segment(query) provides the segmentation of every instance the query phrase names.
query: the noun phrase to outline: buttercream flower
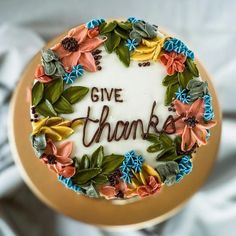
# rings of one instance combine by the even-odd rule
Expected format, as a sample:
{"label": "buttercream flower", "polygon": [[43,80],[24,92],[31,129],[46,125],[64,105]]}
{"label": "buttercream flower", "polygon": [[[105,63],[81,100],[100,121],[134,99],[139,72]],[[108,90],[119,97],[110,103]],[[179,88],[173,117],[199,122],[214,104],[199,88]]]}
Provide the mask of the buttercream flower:
{"label": "buttercream flower", "polygon": [[[199,145],[205,145],[207,142],[207,133],[208,135],[207,129],[211,128],[216,125],[216,121],[207,121],[209,122],[204,121],[203,116],[205,110],[204,105],[204,99],[200,98],[190,105],[189,104],[185,104],[178,100],[175,100],[173,103],[176,110],[176,113],[179,118],[175,123],[176,134],[182,136],[181,149],[184,151],[189,151],[195,144],[196,143]],[[167,129],[168,131],[168,126]]]}
{"label": "buttercream flower", "polygon": [[57,147],[55,145],[51,140],[48,140],[46,149],[41,159],[47,165],[49,169],[64,177],[68,178],[72,177],[75,173],[75,167],[71,164],[73,164],[73,160],[70,157],[72,151],[73,143],[69,141],[65,142],[61,144]]}
{"label": "buttercream flower", "polygon": [[160,184],[154,176],[148,176],[147,180],[145,181],[147,182],[146,185],[139,186],[137,189],[137,194],[141,197],[146,197],[154,194],[158,192],[159,190],[160,192],[161,186],[161,182]]}
{"label": "buttercream flower", "polygon": [[175,52],[171,52],[169,53],[165,53],[161,55],[160,60],[166,67],[166,70],[168,75],[172,75],[176,72],[183,72],[185,68],[185,66],[184,64],[186,60],[186,56],[185,56],[182,54],[181,53],[179,54]]}
{"label": "buttercream flower", "polygon": [[63,38],[61,42],[52,47],[52,50],[58,55],[62,62],[66,71],[70,72],[73,66],[80,64],[84,67],[85,70],[94,72],[96,69],[95,61],[93,56],[91,52],[102,44],[106,40],[101,38],[97,37],[98,33],[98,28],[96,28],[89,30],[84,24],[70,30],[67,35]]}
{"label": "buttercream flower", "polygon": [[36,68],[35,73],[35,75],[34,73],[36,79],[42,83],[48,83],[52,81],[52,78],[48,76],[45,74],[43,66],[39,64]]}
{"label": "buttercream flower", "polygon": [[133,196],[137,195],[135,189],[130,189],[125,182],[120,179],[118,179],[118,183],[114,186],[106,185],[101,186],[99,190],[99,193],[107,199],[113,199],[118,197],[119,198],[129,198]]}

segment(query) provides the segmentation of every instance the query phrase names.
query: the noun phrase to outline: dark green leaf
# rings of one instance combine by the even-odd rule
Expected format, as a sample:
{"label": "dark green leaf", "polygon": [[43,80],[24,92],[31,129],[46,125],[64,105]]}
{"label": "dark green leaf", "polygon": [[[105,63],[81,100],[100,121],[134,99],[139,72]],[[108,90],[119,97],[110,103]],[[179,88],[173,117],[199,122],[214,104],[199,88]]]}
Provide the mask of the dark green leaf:
{"label": "dark green leaf", "polygon": [[178,83],[174,84],[171,84],[167,87],[165,97],[165,104],[166,106],[170,104],[171,103],[173,98],[175,97],[175,93],[178,89]]}
{"label": "dark green leaf", "polygon": [[116,49],[116,53],[121,61],[122,61],[124,65],[128,67],[130,63],[130,53],[128,48],[125,44],[123,40],[122,40],[118,47]]}
{"label": "dark green leaf", "polygon": [[57,101],[57,102],[53,104],[53,106],[56,112],[62,114],[69,114],[74,112],[72,105],[67,101],[67,99],[62,96],[60,96],[60,97]]}
{"label": "dark green leaf", "polygon": [[94,182],[95,185],[100,185],[108,182],[108,177],[106,175],[101,174],[97,175],[94,179],[93,177],[92,182]]}
{"label": "dark green leaf", "polygon": [[42,99],[43,97],[44,88],[44,84],[39,82],[39,81],[35,83],[32,89],[32,105],[37,106]]}
{"label": "dark green leaf", "polygon": [[116,170],[120,166],[124,159],[124,156],[120,155],[119,155],[111,154],[113,155],[105,156],[104,159],[102,166],[102,173],[106,175],[110,174],[111,173]]}
{"label": "dark green leaf", "polygon": [[178,73],[178,79],[179,83],[182,88],[186,88],[186,87],[188,83],[193,77],[193,76],[187,68],[186,68],[183,73]]}
{"label": "dark green leaf", "polygon": [[159,143],[151,145],[147,148],[147,150],[150,154],[151,153],[157,152],[163,149],[163,145]]}
{"label": "dark green leaf", "polygon": [[104,155],[104,151],[103,146],[100,146],[100,147],[96,149],[94,153],[92,154],[91,159],[91,167],[101,167],[103,161]]}
{"label": "dark green leaf", "polygon": [[86,169],[80,170],[78,171],[74,177],[73,175],[73,180],[74,180],[76,184],[81,185],[85,184],[86,183],[92,179],[96,176],[101,173],[102,170],[99,168],[88,168],[90,169]]}
{"label": "dark green leaf", "polygon": [[127,21],[128,22],[117,22],[118,26],[123,29],[127,31],[131,30],[132,28],[132,24],[131,23]]}
{"label": "dark green leaf", "polygon": [[114,33],[120,37],[126,40],[129,38],[129,32],[125,31],[124,30],[119,28],[115,28]]}
{"label": "dark green leaf", "polygon": [[110,22],[105,25],[104,26],[101,30],[100,28],[100,34],[105,34],[110,32],[114,30],[117,25],[118,24],[114,21],[112,22]]}
{"label": "dark green leaf", "polygon": [[154,143],[159,143],[160,142],[159,135],[151,133],[148,133],[145,138],[147,141]]}
{"label": "dark green leaf", "polygon": [[192,76],[199,77],[199,72],[196,65],[192,59],[188,58],[187,59],[186,61],[189,71],[194,75]]}
{"label": "dark green leaf", "polygon": [[112,53],[114,50],[119,44],[121,39],[120,38],[120,37],[113,32],[109,33],[107,33],[106,36],[107,36],[107,40],[104,42],[104,46],[106,50],[108,53]]}
{"label": "dark green leaf", "polygon": [[157,155],[156,160],[161,161],[166,161],[168,157],[175,155],[176,155],[175,147],[170,147],[165,149],[163,151]]}
{"label": "dark green leaf", "polygon": [[82,159],[81,157],[80,165],[80,169],[88,169],[90,166],[90,160],[88,156],[87,155],[83,155]]}
{"label": "dark green leaf", "polygon": [[159,136],[161,142],[162,142],[165,147],[169,147],[169,146],[173,145],[173,141],[167,134],[163,133]]}
{"label": "dark green leaf", "polygon": [[60,77],[59,79],[55,79],[51,82],[49,83],[45,89],[44,94],[44,98],[48,100],[49,101],[53,104],[54,103],[58,100],[61,95],[62,94],[64,85],[63,86],[63,81]]}
{"label": "dark green leaf", "polygon": [[72,86],[68,88],[62,93],[62,96],[66,98],[69,103],[70,101],[70,104],[74,104],[82,100],[87,94],[89,92],[89,88],[80,86]]}
{"label": "dark green leaf", "polygon": [[162,82],[162,84],[165,86],[169,86],[167,85],[173,84],[178,82],[177,79],[177,74],[176,74],[169,76],[170,75],[165,76]]}
{"label": "dark green leaf", "polygon": [[42,101],[36,106],[36,111],[40,114],[46,117],[47,116],[51,117],[53,116],[57,116],[57,114],[53,107],[51,103],[50,103],[47,99]]}

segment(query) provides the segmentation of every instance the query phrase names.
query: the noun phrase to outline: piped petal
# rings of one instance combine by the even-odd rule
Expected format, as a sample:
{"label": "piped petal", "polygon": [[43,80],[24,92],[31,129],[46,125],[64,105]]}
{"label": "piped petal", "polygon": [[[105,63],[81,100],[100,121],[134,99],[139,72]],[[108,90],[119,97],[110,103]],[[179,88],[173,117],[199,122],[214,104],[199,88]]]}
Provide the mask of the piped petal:
{"label": "piped petal", "polygon": [[84,68],[86,70],[91,72],[95,72],[96,70],[96,66],[94,58],[90,52],[86,52],[88,53],[82,53],[79,59],[79,64],[81,64]]}
{"label": "piped petal", "polygon": [[80,45],[79,51],[80,50],[82,52],[90,52],[92,51],[101,45],[104,41],[104,39],[101,39],[97,37],[93,38],[89,38],[87,39],[82,43]]}
{"label": "piped petal", "polygon": [[192,135],[192,131],[191,128],[190,128],[186,126],[185,126],[182,136],[181,148],[183,151],[187,151],[191,149],[195,143],[196,141],[196,140],[195,136]]}

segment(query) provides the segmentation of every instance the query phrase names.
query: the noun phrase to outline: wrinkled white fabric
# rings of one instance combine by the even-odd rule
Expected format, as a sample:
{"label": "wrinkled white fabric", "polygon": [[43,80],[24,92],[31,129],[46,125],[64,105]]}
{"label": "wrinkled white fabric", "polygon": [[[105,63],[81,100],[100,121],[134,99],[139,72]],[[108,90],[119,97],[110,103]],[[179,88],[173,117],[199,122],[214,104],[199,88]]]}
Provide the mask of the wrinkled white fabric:
{"label": "wrinkled white fabric", "polygon": [[[95,236],[104,235],[120,236],[126,234],[132,236],[152,235],[173,236],[197,236],[201,235],[214,236],[221,235],[234,236],[236,231],[236,106],[235,102],[236,98],[236,29],[234,25],[236,21],[236,1],[231,0],[227,1],[183,0],[179,1],[169,0],[152,0],[146,1],[132,0],[128,1],[124,0],[97,1],[93,0],[84,1],[72,0],[63,1],[9,0],[0,2],[0,150],[0,236],[25,235],[37,236],[46,235],[54,236],[75,235]],[[56,213],[42,204],[30,191],[24,184],[16,167],[13,163],[7,136],[7,116],[10,96],[16,85],[21,73],[34,54],[44,45],[45,41],[70,28],[91,18],[102,17],[106,18],[115,17],[126,17],[134,15],[161,26],[171,32],[175,32],[184,42],[188,42],[189,46],[201,60],[212,76],[224,114],[223,131],[219,157],[210,178],[201,190],[195,194],[181,212],[165,222],[140,231],[134,231],[128,228],[125,232],[106,231],[78,222]]]}

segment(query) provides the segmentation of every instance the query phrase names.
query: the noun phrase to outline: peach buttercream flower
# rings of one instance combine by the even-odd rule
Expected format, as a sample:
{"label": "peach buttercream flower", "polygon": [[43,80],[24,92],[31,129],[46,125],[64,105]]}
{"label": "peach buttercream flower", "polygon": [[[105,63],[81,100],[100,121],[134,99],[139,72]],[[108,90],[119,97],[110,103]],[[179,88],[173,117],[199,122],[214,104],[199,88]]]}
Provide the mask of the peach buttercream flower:
{"label": "peach buttercream flower", "polygon": [[166,67],[166,70],[168,75],[172,75],[176,72],[183,72],[185,68],[184,62],[186,61],[186,56],[180,53],[179,54],[175,52],[169,52],[161,55],[160,60]]}
{"label": "peach buttercream flower", "polygon": [[72,167],[73,161],[70,157],[72,151],[73,145],[74,144],[70,141],[65,142],[61,144],[57,147],[55,145],[51,140],[48,140],[46,149],[41,159],[46,165],[47,163],[48,168],[56,173],[65,177],[68,178],[72,177],[75,173],[75,168],[73,165]]}
{"label": "peach buttercream flower", "polygon": [[94,58],[91,52],[102,44],[105,40],[98,37],[98,28],[90,29],[92,30],[87,29],[84,24],[72,29],[68,33],[62,40],[62,41],[51,48],[58,56],[63,64],[66,71],[70,72],[73,66],[80,64],[84,67],[85,70],[93,72],[96,71],[96,67]]}
{"label": "peach buttercream flower", "polygon": [[39,64],[36,68],[35,73],[35,75],[34,73],[36,79],[42,83],[48,83],[52,81],[52,78],[48,76],[45,74],[43,66]]}
{"label": "peach buttercream flower", "polygon": [[207,134],[207,129],[211,128],[216,125],[216,121],[204,121],[203,117],[204,109],[205,111],[204,105],[204,101],[201,97],[191,104],[191,105],[183,103],[176,99],[173,103],[176,110],[176,113],[179,118],[175,123],[176,134],[182,136],[181,150],[185,151],[189,151],[195,144],[196,143],[199,145],[205,145],[207,142],[206,138],[208,133]]}

